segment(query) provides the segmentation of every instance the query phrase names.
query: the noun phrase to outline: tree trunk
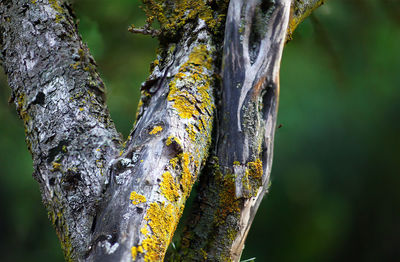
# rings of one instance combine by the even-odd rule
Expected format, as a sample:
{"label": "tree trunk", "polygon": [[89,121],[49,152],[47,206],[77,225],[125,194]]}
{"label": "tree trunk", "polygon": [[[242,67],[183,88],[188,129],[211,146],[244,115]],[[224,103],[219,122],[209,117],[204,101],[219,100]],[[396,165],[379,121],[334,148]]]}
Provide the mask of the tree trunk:
{"label": "tree trunk", "polygon": [[[303,1],[277,0],[273,1],[243,0],[231,1],[227,12],[228,1],[160,1],[144,0],[149,25],[142,29],[131,28],[131,31],[157,35],[160,41],[158,57],[153,64],[152,73],[142,87],[142,93],[137,120],[126,142],[123,145],[105,106],[104,85],[97,72],[95,63],[79,36],[69,5],[60,0],[5,0],[0,3],[0,20],[2,59],[17,110],[25,125],[28,148],[32,154],[35,171],[34,176],[40,185],[43,199],[61,242],[67,260],[82,261],[161,261],[171,240],[193,185],[204,165],[200,184],[201,192],[191,212],[191,217],[178,252],[168,258],[172,260],[211,260],[220,261],[239,260],[245,239],[257,209],[267,189],[272,160],[272,150],[279,91],[279,66],[285,37],[290,36],[300,21],[323,1]],[[160,23],[160,30],[150,29],[154,18]],[[224,34],[225,17],[227,22]]]}

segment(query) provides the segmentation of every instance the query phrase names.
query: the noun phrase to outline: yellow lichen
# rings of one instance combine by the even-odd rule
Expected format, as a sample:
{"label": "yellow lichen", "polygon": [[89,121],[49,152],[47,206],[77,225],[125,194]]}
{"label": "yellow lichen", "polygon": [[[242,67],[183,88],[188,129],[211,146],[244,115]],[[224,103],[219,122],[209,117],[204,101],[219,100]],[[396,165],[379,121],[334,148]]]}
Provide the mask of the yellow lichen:
{"label": "yellow lichen", "polygon": [[148,133],[151,135],[156,134],[162,131],[164,129],[160,126],[156,126]]}
{"label": "yellow lichen", "polygon": [[173,157],[175,158],[170,159],[169,163],[170,163],[173,169],[175,169],[176,166],[179,160],[179,158],[177,157]]}
{"label": "yellow lichen", "polygon": [[152,231],[153,234],[149,234],[146,239],[144,239],[141,245],[146,252],[144,258],[145,261],[161,261],[165,254],[167,246],[170,242],[176,227],[177,217],[180,217],[180,213],[178,209],[171,204],[160,203],[151,203],[146,215],[145,218]]}
{"label": "yellow lichen", "polygon": [[294,1],[292,6],[291,6],[289,22],[287,32],[287,40],[291,40],[292,38],[293,33],[299,24],[307,17],[317,8],[323,4],[325,0],[319,0],[315,2],[314,2],[313,6],[309,6],[302,3],[305,1]]}
{"label": "yellow lichen", "polygon": [[136,205],[140,203],[145,203],[146,201],[145,195],[144,197],[143,195],[136,193],[138,192],[132,191],[130,195],[130,200],[132,200],[132,204]]}
{"label": "yellow lichen", "polygon": [[205,21],[209,28],[215,31],[217,30],[217,25],[221,25],[225,16],[215,15],[211,7],[206,1],[192,0],[177,0],[173,1],[157,0],[142,0],[146,6],[147,23],[151,24],[156,18],[160,24],[161,29],[164,34],[172,36],[176,34],[189,20],[193,20],[199,18]]}
{"label": "yellow lichen", "polygon": [[77,62],[69,65],[72,67],[72,68],[76,70],[79,66],[81,62],[79,61]]}
{"label": "yellow lichen", "polygon": [[194,142],[196,141],[196,137],[197,131],[195,127],[191,124],[190,123],[186,129],[187,132],[191,141]]}
{"label": "yellow lichen", "polygon": [[206,251],[202,248],[200,249],[200,253],[201,253],[204,260],[205,261],[207,261],[207,257],[208,255]]}
{"label": "yellow lichen", "polygon": [[165,198],[172,202],[174,202],[178,200],[180,196],[179,190],[179,186],[175,183],[174,179],[169,171],[165,172],[164,172],[162,176],[163,180],[160,184],[161,191]]}
{"label": "yellow lichen", "polygon": [[138,104],[136,112],[135,120],[136,122],[141,111],[141,109],[143,105],[144,104],[142,99],[140,99]]}
{"label": "yellow lichen", "polygon": [[49,3],[53,9],[57,12],[56,17],[55,19],[57,23],[60,22],[60,21],[62,17],[63,12],[63,8],[58,4],[57,0],[49,0]]}
{"label": "yellow lichen", "polygon": [[253,162],[249,162],[247,163],[248,171],[249,176],[250,176],[255,179],[260,180],[261,180],[263,173],[263,168],[262,161],[259,159],[257,159],[257,160]]}
{"label": "yellow lichen", "polygon": [[[200,45],[195,47],[189,56],[188,61],[181,66],[174,79],[169,83],[170,90],[167,100],[173,102],[173,106],[177,111],[180,117],[186,119],[199,116],[204,114],[203,110],[207,109],[211,112],[213,105],[211,101],[209,93],[210,91],[209,82],[210,80],[207,74],[206,75],[204,69],[211,69],[212,65],[212,60],[210,52],[207,49],[207,45]],[[184,88],[184,84],[185,82],[196,87],[197,91],[193,94]]]}
{"label": "yellow lichen", "polygon": [[180,183],[182,188],[182,191],[187,194],[189,191],[194,182],[191,174],[189,168],[190,159],[189,158],[189,154],[185,153],[182,153],[181,155],[182,175]]}
{"label": "yellow lichen", "polygon": [[53,172],[59,170],[60,170],[61,164],[57,162],[52,162],[52,167],[53,167],[51,171]]}
{"label": "yellow lichen", "polygon": [[60,240],[66,261],[72,261],[72,256],[71,258],[73,248],[72,245],[70,237],[69,229],[64,217],[63,213],[60,212],[53,209],[49,211],[48,215],[52,223],[55,227],[57,235]]}
{"label": "yellow lichen", "polygon": [[131,249],[132,260],[135,260],[138,253],[138,252],[143,253],[143,248],[141,246],[137,247],[133,246]]}
{"label": "yellow lichen", "polygon": [[236,198],[235,189],[235,177],[231,174],[227,174],[223,175],[220,170],[218,162],[214,164],[215,175],[219,185],[220,185],[219,190],[219,195],[218,208],[214,218],[216,225],[220,225],[226,223],[226,217],[231,214],[234,215],[239,215],[240,211],[240,201]]}
{"label": "yellow lichen", "polygon": [[166,141],[166,145],[169,146],[174,142],[175,142],[180,145],[182,145],[181,142],[177,137],[173,136],[169,136]]}
{"label": "yellow lichen", "polygon": [[147,226],[143,226],[145,227],[142,227],[140,231],[143,235],[147,235],[149,232],[147,228]]}

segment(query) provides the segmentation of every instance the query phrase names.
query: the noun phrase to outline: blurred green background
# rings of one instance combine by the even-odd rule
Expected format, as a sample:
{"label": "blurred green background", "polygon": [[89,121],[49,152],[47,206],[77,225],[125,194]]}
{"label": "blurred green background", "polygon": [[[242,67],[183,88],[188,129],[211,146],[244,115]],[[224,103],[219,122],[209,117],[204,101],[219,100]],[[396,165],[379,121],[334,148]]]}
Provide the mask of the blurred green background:
{"label": "blurred green background", "polygon": [[[397,0],[327,0],[326,4],[317,10],[312,17],[303,22],[294,34],[294,39],[285,46],[281,72],[281,94],[278,124],[283,124],[276,132],[274,166],[272,172],[272,188],[261,205],[248,238],[242,259],[256,257],[256,261],[286,262],[297,261],[400,261],[400,72],[400,8]],[[39,188],[32,176],[32,162],[24,141],[23,122],[17,118],[14,106],[7,103],[10,92],[3,71],[0,75],[0,242],[0,261],[64,261],[56,235],[47,218],[47,213],[41,202]],[[149,64],[154,57],[157,41],[149,37],[127,33],[127,27],[132,23],[139,26],[144,24],[144,14],[139,8],[139,1],[125,0],[80,0],[73,3],[80,22],[80,31],[96,60],[108,90],[108,105],[118,129],[126,136],[134,120],[140,85],[148,76]]]}

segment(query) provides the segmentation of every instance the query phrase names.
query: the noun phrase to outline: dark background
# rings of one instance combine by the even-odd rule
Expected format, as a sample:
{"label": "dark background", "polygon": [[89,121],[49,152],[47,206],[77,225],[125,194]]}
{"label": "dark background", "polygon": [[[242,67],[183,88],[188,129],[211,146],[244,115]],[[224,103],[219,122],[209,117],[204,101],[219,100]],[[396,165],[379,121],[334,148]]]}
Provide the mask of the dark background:
{"label": "dark background", "polygon": [[[400,134],[400,8],[397,0],[327,0],[325,5],[320,8],[297,29],[291,42],[285,47],[281,72],[281,93],[278,123],[283,125],[276,132],[274,166],[272,172],[272,187],[259,209],[247,241],[242,260],[255,257],[257,261],[285,262],[294,261],[400,261],[400,178],[399,174]],[[32,177],[32,161],[24,141],[23,122],[17,118],[14,106],[7,103],[10,93],[3,71],[0,77],[0,261],[63,261],[62,252],[53,228],[47,218],[47,213],[41,202],[39,187]],[[139,8],[139,1],[125,0],[78,0],[74,4],[77,15],[80,20],[80,31],[95,58],[108,89],[108,105],[118,130],[126,136],[134,120],[140,85],[147,77],[150,63],[154,57],[157,41],[149,37],[127,33],[127,27],[133,23],[139,26],[144,24],[144,14]]]}

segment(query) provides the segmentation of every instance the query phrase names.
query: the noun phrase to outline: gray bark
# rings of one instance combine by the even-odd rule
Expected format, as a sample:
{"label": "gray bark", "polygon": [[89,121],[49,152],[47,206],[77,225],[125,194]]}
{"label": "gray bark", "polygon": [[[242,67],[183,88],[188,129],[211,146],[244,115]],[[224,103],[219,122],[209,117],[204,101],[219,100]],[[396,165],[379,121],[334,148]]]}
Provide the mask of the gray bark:
{"label": "gray bark", "polygon": [[215,156],[211,161],[207,177],[200,187],[200,194],[184,234],[183,247],[181,258],[189,256],[192,260],[201,261],[206,257],[211,261],[239,260],[249,228],[259,205],[268,188],[268,182],[272,164],[273,144],[277,113],[279,86],[279,67],[289,21],[290,0],[268,2],[239,0],[230,2],[226,24],[222,71],[222,93],[217,135],[214,151]]}
{"label": "gray bark", "polygon": [[215,105],[213,91],[215,67],[213,61],[215,46],[204,22],[200,20],[187,25],[181,41],[170,44],[165,48],[173,51],[157,66],[143,87],[143,99],[147,98],[142,107],[134,129],[121,156],[113,162],[111,172],[111,182],[106,195],[106,206],[99,214],[95,228],[93,248],[88,261],[132,261],[131,255],[138,261],[158,261],[162,259],[172,237],[192,187],[208,154]]}
{"label": "gray bark", "polygon": [[[104,86],[96,69],[96,65],[79,35],[69,6],[61,0],[3,0],[0,4],[0,40],[3,64],[12,92],[11,99],[24,123],[28,147],[33,156],[34,176],[41,188],[43,200],[62,244],[67,261],[159,261],[163,259],[193,185],[208,156],[209,160],[201,180],[201,193],[191,214],[192,219],[181,245],[180,253],[170,257],[182,260],[239,260],[245,239],[258,206],[267,188],[272,161],[272,150],[279,91],[279,65],[286,32],[290,34],[308,12],[323,1],[295,1],[289,13],[290,0],[260,1],[231,1],[227,19],[222,71],[223,85],[220,94],[218,76],[222,53],[221,30],[227,2],[191,1],[189,6],[183,1],[159,3],[143,1],[149,8],[148,15],[159,20],[161,28],[155,31],[149,26],[131,31],[157,35],[160,40],[160,51],[151,74],[142,87],[141,105],[136,123],[127,141],[122,145],[120,134],[116,131],[105,104]],[[212,125],[216,124],[212,146]],[[210,145],[213,150],[209,158]]]}
{"label": "gray bark", "polygon": [[107,163],[118,153],[120,145],[120,136],[116,131],[104,102],[104,85],[95,68],[95,63],[77,32],[72,16],[66,7],[55,1],[33,1],[14,0],[0,2],[0,21],[3,64],[12,93],[11,101],[15,103],[17,110],[25,125],[26,141],[33,158],[34,177],[40,184],[43,201],[49,211],[49,216],[54,224],[67,256],[80,257],[87,249],[90,241],[92,223],[108,179]]}

